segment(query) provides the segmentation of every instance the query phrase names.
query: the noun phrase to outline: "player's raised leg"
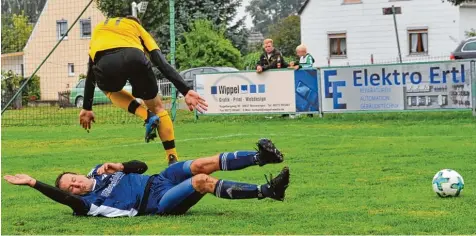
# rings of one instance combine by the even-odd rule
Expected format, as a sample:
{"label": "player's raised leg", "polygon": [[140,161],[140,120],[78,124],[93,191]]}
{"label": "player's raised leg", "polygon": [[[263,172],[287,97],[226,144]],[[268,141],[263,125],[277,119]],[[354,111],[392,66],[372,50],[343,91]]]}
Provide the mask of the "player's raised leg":
{"label": "player's raised leg", "polygon": [[284,167],[280,173],[265,184],[261,185],[242,183],[222,179],[218,180],[208,175],[204,174],[195,175],[192,179],[193,188],[198,192],[203,193],[211,193],[220,198],[231,199],[247,199],[258,198],[256,199],[270,198],[281,201],[283,201],[285,196],[285,191],[289,184],[290,173],[288,167]]}
{"label": "player's raised leg", "polygon": [[159,117],[161,121],[159,126],[158,129],[158,133],[162,143],[164,149],[166,154],[166,159],[171,163],[178,161],[178,153],[176,149],[175,142],[174,126],[170,116],[166,110],[162,108],[158,113],[156,113],[158,117]]}
{"label": "player's raised leg", "polygon": [[160,120],[160,124],[158,126],[158,130],[159,136],[162,142],[164,149],[166,153],[166,159],[170,162],[174,162],[178,160],[178,154],[176,150],[175,142],[174,129],[173,123],[168,113],[165,109],[159,96],[158,96],[153,99],[143,101],[148,108],[152,111],[158,116]]}
{"label": "player's raised leg", "polygon": [[132,93],[133,95],[142,99],[147,108],[155,114],[158,118],[154,122],[150,121],[145,128],[152,127],[149,129],[155,132],[147,133],[146,131],[145,141],[148,142],[156,137],[155,129],[157,129],[166,153],[166,158],[170,164],[177,161],[178,155],[175,146],[175,140],[173,123],[166,110],[158,93],[159,93],[157,82],[151,63],[143,53],[140,55],[133,54],[135,63],[131,69],[131,73],[129,80],[132,86]]}
{"label": "player's raised leg", "polygon": [[224,152],[211,157],[201,158],[194,160],[190,166],[192,174],[196,175],[199,174],[210,174],[216,171],[222,170],[223,171],[230,171],[243,169],[250,166],[257,165],[262,166],[269,163],[281,163],[285,159],[281,153],[269,139],[260,139],[257,144],[258,150],[256,151],[246,151]]}
{"label": "player's raised leg", "polygon": [[228,199],[260,199],[269,198],[280,201],[284,201],[285,196],[285,192],[289,184],[290,174],[288,167],[284,167],[280,173],[274,178],[262,185],[250,184],[218,179],[205,174],[198,174],[184,181],[168,190],[160,200],[158,206],[158,214],[183,214],[194,205],[207,193],[214,194],[216,197]]}
{"label": "player's raised leg", "polygon": [[104,92],[109,99],[110,99],[113,104],[139,117],[145,121],[145,123],[148,123],[150,119],[151,120],[156,120],[157,118],[155,114],[141,105],[130,93],[124,90],[122,90],[118,92],[110,92],[104,91]]}

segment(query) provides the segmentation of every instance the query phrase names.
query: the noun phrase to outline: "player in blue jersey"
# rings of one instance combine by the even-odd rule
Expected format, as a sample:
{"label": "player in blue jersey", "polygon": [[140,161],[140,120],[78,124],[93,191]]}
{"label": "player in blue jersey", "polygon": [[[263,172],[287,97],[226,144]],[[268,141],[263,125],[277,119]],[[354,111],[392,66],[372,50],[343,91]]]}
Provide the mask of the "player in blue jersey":
{"label": "player in blue jersey", "polygon": [[60,203],[71,207],[74,215],[116,217],[123,216],[152,215],[171,215],[184,214],[202,198],[206,193],[211,193],[220,198],[233,199],[259,199],[268,198],[283,201],[289,182],[290,173],[288,167],[284,167],[279,175],[262,185],[248,184],[214,178],[209,175],[216,171],[233,171],[256,165],[262,166],[271,163],[283,163],[283,155],[269,139],[260,139],[257,144],[258,151],[239,151],[219,154],[214,156],[172,164],[159,174],[149,176],[143,174],[148,168],[145,163],[138,161],[133,161],[122,163],[107,163],[97,166],[86,176],[68,172],[59,175],[56,181],[56,187],[50,186],[24,174],[8,175],[4,177],[9,183],[19,185],[28,185],[36,189],[48,197]]}

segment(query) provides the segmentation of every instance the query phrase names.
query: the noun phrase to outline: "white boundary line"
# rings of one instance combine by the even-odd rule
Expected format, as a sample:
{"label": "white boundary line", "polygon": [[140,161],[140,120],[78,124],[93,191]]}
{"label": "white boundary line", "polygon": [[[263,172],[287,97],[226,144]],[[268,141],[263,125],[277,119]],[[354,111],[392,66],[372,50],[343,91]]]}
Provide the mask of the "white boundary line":
{"label": "white boundary line", "polygon": [[[367,135],[362,136],[360,135],[345,135],[313,134],[304,134],[282,133],[270,133],[266,135],[253,133],[239,133],[237,134],[233,134],[227,135],[206,137],[202,137],[183,139],[177,139],[174,141],[178,143],[202,140],[223,139],[230,138],[247,136],[266,137],[274,136],[285,135],[289,137],[321,137],[346,138],[370,138],[410,138],[429,138],[437,135],[415,136],[389,136]],[[78,149],[53,152],[48,152],[48,154],[61,154],[75,152],[87,152],[108,149],[137,146],[148,145],[154,145],[154,143],[137,142],[139,143],[126,144],[118,145],[104,145],[92,148],[86,149]],[[473,136],[440,136],[440,138],[466,138],[470,139],[475,137]],[[6,156],[2,155],[2,158],[24,157],[36,155],[38,154],[26,154],[17,156],[14,155],[10,156]],[[160,144],[160,142],[156,142],[155,144]]]}
{"label": "white boundary line", "polygon": [[[151,143],[140,142],[136,143],[119,145],[104,145],[92,148],[76,149],[73,150],[57,151],[48,152],[48,154],[61,154],[75,152],[87,152],[100,150],[117,148],[126,147],[138,146],[147,145],[152,145],[157,144],[161,145],[161,142]],[[251,136],[256,134],[233,134],[231,135],[216,136],[210,137],[191,138],[187,139],[175,140],[175,142],[185,142],[201,140],[220,139],[224,138],[228,138],[244,136]],[[37,155],[38,154],[27,154],[23,155],[12,155],[7,156],[2,154],[2,158],[6,158],[21,157]]]}

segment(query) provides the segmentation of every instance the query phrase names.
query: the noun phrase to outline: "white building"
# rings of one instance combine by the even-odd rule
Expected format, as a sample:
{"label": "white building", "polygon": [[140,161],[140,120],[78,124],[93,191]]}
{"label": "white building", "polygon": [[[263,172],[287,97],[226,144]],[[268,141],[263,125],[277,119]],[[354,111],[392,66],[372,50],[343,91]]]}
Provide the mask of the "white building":
{"label": "white building", "polygon": [[451,53],[465,37],[465,32],[472,28],[476,29],[476,1],[464,4],[460,6],[454,6],[446,1],[436,0],[308,0],[300,11],[301,19],[301,41],[308,46],[308,52],[312,54],[316,60],[315,66],[334,66],[367,64],[371,63],[372,54],[375,63],[385,63],[398,62],[398,51],[396,35],[394,26],[393,15],[383,15],[384,8],[391,8],[393,4],[397,9],[397,24],[401,53],[403,61],[442,60],[448,60]]}

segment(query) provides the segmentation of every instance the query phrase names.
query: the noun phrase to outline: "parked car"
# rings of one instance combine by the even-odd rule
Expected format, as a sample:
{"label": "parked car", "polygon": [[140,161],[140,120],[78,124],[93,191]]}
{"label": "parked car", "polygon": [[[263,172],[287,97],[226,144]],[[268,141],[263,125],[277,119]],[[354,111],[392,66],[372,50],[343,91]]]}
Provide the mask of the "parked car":
{"label": "parked car", "polygon": [[[194,80],[196,76],[196,75],[206,73],[220,73],[231,72],[235,72],[240,71],[236,68],[232,67],[197,67],[195,68],[191,68],[180,72],[180,74],[190,88],[196,89],[194,86]],[[176,95],[179,95],[178,91]]]}
{"label": "parked car", "polygon": [[[78,108],[82,108],[84,100],[85,79],[81,79],[74,88],[71,89],[70,97],[69,99],[71,104],[77,107]],[[93,104],[102,104],[111,103],[110,99],[97,87],[96,86],[94,93],[94,97]],[[129,82],[128,81],[124,87],[124,89],[129,92],[132,92],[132,88]]]}
{"label": "parked car", "polygon": [[461,42],[455,50],[455,51],[451,53],[450,59],[452,60],[465,59],[476,59],[476,37],[471,37]]}

